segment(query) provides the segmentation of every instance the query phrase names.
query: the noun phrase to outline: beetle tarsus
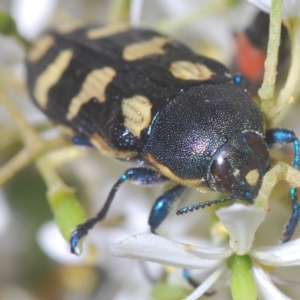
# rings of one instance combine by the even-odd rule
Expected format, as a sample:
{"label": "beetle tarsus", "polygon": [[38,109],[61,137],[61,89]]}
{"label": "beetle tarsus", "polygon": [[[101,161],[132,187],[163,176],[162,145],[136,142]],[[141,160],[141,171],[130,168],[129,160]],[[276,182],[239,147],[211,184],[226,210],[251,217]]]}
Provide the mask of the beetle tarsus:
{"label": "beetle tarsus", "polygon": [[290,189],[290,198],[292,202],[292,215],[290,219],[286,225],[284,229],[283,234],[284,240],[283,238],[282,243],[288,242],[291,238],[294,233],[295,230],[298,223],[299,217],[299,213],[300,208],[298,203],[297,200],[298,198],[296,189]]}
{"label": "beetle tarsus", "polygon": [[98,219],[96,218],[90,218],[92,219],[88,219],[85,223],[79,224],[73,232],[72,232],[70,240],[71,249],[71,253],[78,255],[80,254],[77,248],[78,246],[79,241],[88,234],[88,231],[94,227],[94,226],[98,221]]}

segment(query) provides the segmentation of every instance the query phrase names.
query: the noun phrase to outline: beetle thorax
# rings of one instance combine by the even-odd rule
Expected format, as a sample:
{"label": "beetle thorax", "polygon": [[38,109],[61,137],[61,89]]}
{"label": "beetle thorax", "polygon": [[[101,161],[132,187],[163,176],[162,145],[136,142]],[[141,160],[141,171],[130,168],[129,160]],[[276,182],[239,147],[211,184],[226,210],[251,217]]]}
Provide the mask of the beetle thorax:
{"label": "beetle thorax", "polygon": [[[263,137],[263,120],[259,109],[249,95],[231,83],[227,83],[216,86],[210,84],[190,88],[179,95],[173,100],[160,112],[151,125],[151,130],[145,146],[142,152],[159,171],[166,176],[182,184],[194,187],[201,187],[206,186],[212,189],[217,189],[212,185],[208,184],[208,174],[210,166],[215,154],[227,143],[234,140],[244,132],[256,132]],[[242,114],[239,112],[246,108],[248,109]],[[236,148],[232,148],[233,152],[238,150]]]}

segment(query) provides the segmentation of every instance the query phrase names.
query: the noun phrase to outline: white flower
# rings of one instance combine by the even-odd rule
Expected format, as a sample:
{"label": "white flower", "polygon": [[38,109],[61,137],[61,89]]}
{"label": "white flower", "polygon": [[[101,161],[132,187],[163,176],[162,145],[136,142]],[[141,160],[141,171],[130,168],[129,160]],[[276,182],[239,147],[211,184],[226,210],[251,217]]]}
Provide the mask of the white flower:
{"label": "white flower", "polygon": [[[283,3],[283,8],[282,15],[283,19],[286,19],[290,17],[300,17],[300,1],[298,0],[284,0]],[[256,6],[260,9],[268,13],[270,13],[271,7],[271,0],[246,0]]]}
{"label": "white flower", "polygon": [[12,8],[11,12],[16,22],[18,27],[18,31],[27,39],[32,40],[36,38],[47,25],[48,22],[56,7],[58,0],[45,0],[41,1],[29,0],[24,1],[22,0],[13,0],[12,3]]}
{"label": "white flower", "polygon": [[[61,235],[57,226],[53,220],[44,224],[39,230],[37,236],[38,243],[42,250],[52,259],[56,262],[62,265],[79,265],[98,266],[107,277],[110,291],[99,289],[96,299],[104,299],[123,300],[136,299],[147,300],[146,296],[149,295],[151,287],[147,279],[140,275],[140,265],[136,262],[112,257],[108,251],[107,245],[121,239],[129,233],[119,228],[104,228],[98,227],[91,231],[83,244],[83,251],[81,255],[77,256],[70,253],[70,247],[69,243],[65,241]],[[161,270],[157,264],[153,273],[158,275]],[[127,275],[130,268],[130,276]],[[139,281],[139,285],[135,284]]]}
{"label": "white flower", "polygon": [[228,274],[228,269],[226,266],[227,259],[234,254],[241,255],[246,254],[251,257],[253,264],[252,271],[256,284],[257,291],[259,296],[264,299],[289,299],[272,282],[261,266],[266,266],[279,267],[300,265],[300,238],[284,244],[268,247],[253,247],[254,234],[259,226],[265,218],[266,212],[254,206],[247,206],[240,204],[235,204],[227,208],[221,208],[216,212],[221,222],[228,231],[230,238],[229,244],[222,247],[202,247],[176,242],[163,237],[150,234],[138,234],[130,237],[114,245],[110,246],[110,251],[113,255],[118,256],[145,260],[176,267],[191,269],[211,269],[211,275],[191,294],[185,299],[189,300],[196,299],[202,295],[216,282]]}

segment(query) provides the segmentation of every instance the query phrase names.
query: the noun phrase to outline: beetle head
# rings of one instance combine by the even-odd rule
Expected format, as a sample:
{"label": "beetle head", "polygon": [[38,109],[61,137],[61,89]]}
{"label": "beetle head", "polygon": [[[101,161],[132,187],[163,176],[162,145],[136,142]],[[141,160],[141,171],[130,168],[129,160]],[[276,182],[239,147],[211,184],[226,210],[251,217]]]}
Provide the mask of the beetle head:
{"label": "beetle head", "polygon": [[262,181],[262,179],[269,167],[270,163],[270,159],[268,147],[261,136],[253,132],[247,132],[239,135],[219,148],[214,155],[211,161],[209,168],[207,181],[211,189],[228,194],[238,195],[240,199],[251,200],[255,198],[260,188]]}

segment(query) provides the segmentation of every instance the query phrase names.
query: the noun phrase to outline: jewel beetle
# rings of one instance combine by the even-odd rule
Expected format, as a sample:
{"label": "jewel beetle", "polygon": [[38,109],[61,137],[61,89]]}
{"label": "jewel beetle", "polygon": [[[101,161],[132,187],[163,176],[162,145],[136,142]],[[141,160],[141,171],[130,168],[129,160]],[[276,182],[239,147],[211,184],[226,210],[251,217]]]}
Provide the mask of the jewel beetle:
{"label": "jewel beetle", "polygon": [[[113,186],[102,209],[96,216],[77,226],[71,237],[71,251],[75,253],[78,242],[99,221],[105,217],[117,191],[123,182],[127,180],[137,184],[150,186],[165,181],[171,180],[178,183],[156,200],[150,213],[149,224],[153,233],[179,200],[185,188],[192,187],[202,191],[216,191],[230,195],[225,198],[192,205],[178,210],[178,215],[216,203],[237,199],[251,203],[258,193],[265,173],[270,169],[269,147],[290,143],[294,144],[294,167],[299,168],[299,143],[293,131],[281,128],[266,130],[261,110],[247,92],[235,83],[234,77],[225,66],[216,61],[196,54],[183,44],[169,37],[148,29],[132,29],[125,25],[105,26],[94,25],[85,27],[50,30],[40,37],[28,52],[26,63],[27,67],[29,91],[34,102],[50,119],[73,130],[75,143],[94,147],[102,153],[119,159],[138,160],[143,163],[124,172]],[[292,216],[284,232],[285,240],[290,239],[297,224],[299,213],[296,189],[290,189],[293,211]]]}

